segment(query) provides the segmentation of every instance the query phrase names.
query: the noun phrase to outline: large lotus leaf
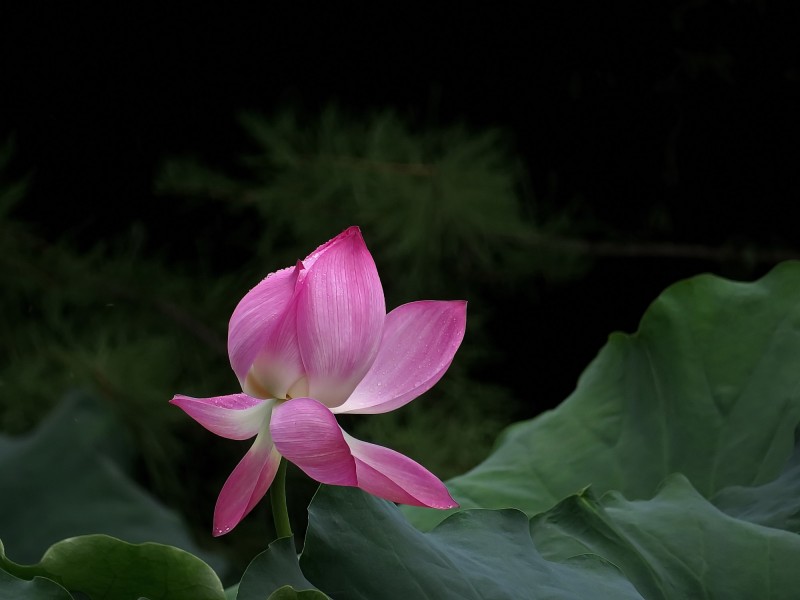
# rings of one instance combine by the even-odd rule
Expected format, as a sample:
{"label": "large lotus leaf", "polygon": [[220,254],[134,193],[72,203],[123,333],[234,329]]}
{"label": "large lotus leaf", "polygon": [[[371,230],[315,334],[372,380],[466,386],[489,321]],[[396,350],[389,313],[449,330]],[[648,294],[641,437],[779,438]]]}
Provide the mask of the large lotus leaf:
{"label": "large lotus leaf", "polygon": [[236,600],[237,598],[239,588],[239,584],[237,583],[225,589],[225,596],[226,600]]}
{"label": "large lotus leaf", "polygon": [[322,486],[309,507],[309,526],[300,565],[305,576],[320,589],[336,600],[360,599],[405,600],[416,598],[475,600],[490,598],[497,600],[583,598],[620,600],[641,597],[615,566],[596,556],[582,556],[559,562],[551,562],[542,557],[531,537],[529,519],[517,510],[474,510],[453,515],[431,532],[422,533],[410,524],[395,505],[352,488]]}
{"label": "large lotus leaf", "polygon": [[326,595],[316,590],[314,586],[306,579],[301,570],[295,548],[293,538],[287,537],[275,541],[252,561],[246,570],[239,587],[236,600],[262,600],[270,594],[269,598],[297,598],[313,600],[318,599],[325,600]]}
{"label": "large lotus leaf", "polygon": [[58,583],[71,592],[79,592],[94,600],[127,600],[145,597],[149,600],[225,600],[225,595],[221,583],[214,571],[200,559],[178,548],[154,543],[132,544],[104,535],[91,535],[67,539],[56,544],[47,550],[38,565],[23,566],[13,563],[0,554],[0,572],[5,571],[19,578],[35,580],[34,577],[45,577]]}
{"label": "large lotus leaf", "polygon": [[794,452],[780,475],[774,480],[764,485],[751,487],[733,486],[723,489],[712,498],[712,502],[722,511],[736,518],[766,526],[782,529],[800,534],[800,436]]}
{"label": "large lotus leaf", "polygon": [[[447,483],[462,507],[517,507],[532,516],[591,484],[596,493],[617,489],[631,499],[650,497],[668,474],[683,472],[705,498],[731,485],[754,486],[766,484],[777,476],[793,448],[793,432],[800,419],[800,263],[792,262],[780,265],[756,283],[739,283],[704,274],[670,286],[647,310],[635,335],[615,333],[583,374],[574,393],[556,409],[507,429],[490,458],[468,473]],[[407,513],[419,527],[428,528],[445,517],[441,512],[410,508]]]}
{"label": "large lotus leaf", "polygon": [[0,600],[74,600],[72,595],[59,585],[53,581],[42,577],[37,577],[31,580],[20,579],[6,572],[0,566]]}
{"label": "large lotus leaf", "polygon": [[[796,598],[800,583],[800,535],[743,521],[722,513],[698,493],[683,475],[669,476],[656,496],[648,500],[629,500],[611,491],[598,500],[590,489],[569,497],[531,520],[517,510],[467,510],[452,515],[427,534],[412,527],[395,506],[354,489],[323,487],[312,502],[305,548],[300,563],[304,576],[335,600],[427,598],[441,599],[640,598],[663,600],[681,598],[790,600]],[[277,560],[273,568],[279,571],[284,561]],[[263,581],[275,581],[270,574]]]}
{"label": "large lotus leaf", "polygon": [[609,492],[598,502],[590,491],[569,497],[550,510],[533,518],[531,522],[532,537],[543,555],[551,560],[566,560],[589,553],[600,555],[617,565],[632,582],[643,596],[649,599],[695,598],[796,600],[800,586],[800,536],[795,534],[738,520],[721,512],[695,491],[684,476],[674,475],[666,480],[658,495],[650,500],[629,501],[616,492]]}
{"label": "large lotus leaf", "polygon": [[116,451],[114,440],[119,439],[121,427],[88,397],[75,394],[68,397],[30,434],[16,438],[0,437],[0,535],[11,558],[20,563],[36,562],[51,545],[65,538],[86,534],[103,533],[132,542],[152,541],[178,546],[202,557],[219,569],[224,568],[220,558],[200,551],[190,538],[187,530],[179,516],[166,508],[128,478],[111,455]]}
{"label": "large lotus leaf", "polygon": [[329,597],[319,591],[311,590],[304,590],[298,591],[288,585],[280,588],[271,594],[266,600],[325,600]]}

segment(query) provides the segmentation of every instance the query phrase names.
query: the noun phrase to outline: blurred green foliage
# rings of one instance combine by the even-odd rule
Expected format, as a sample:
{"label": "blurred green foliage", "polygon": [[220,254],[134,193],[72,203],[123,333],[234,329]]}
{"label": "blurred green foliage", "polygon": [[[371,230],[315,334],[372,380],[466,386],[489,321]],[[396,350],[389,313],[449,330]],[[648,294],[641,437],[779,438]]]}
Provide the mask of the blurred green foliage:
{"label": "blurred green foliage", "polygon": [[359,224],[379,266],[390,306],[420,297],[448,293],[466,294],[485,282],[497,283],[499,278],[512,274],[505,269],[510,261],[521,259],[519,242],[532,235],[531,218],[520,200],[523,170],[506,137],[497,129],[475,134],[461,127],[415,132],[391,110],[359,121],[347,118],[331,107],[316,120],[307,122],[288,110],[270,119],[249,113],[239,119],[256,147],[241,160],[242,175],[235,177],[208,167],[191,158],[167,161],[156,184],[159,192],[217,201],[221,210],[249,210],[258,220],[258,237],[252,240],[252,250],[261,264],[286,265],[303,256],[310,241],[325,240],[350,225]]}

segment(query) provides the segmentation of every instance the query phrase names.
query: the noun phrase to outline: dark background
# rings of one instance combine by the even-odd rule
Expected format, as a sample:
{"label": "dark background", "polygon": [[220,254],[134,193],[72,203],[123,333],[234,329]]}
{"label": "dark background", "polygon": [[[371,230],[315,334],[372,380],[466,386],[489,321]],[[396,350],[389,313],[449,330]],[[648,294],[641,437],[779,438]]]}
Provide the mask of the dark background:
{"label": "dark background", "polygon": [[[354,115],[390,106],[419,126],[463,122],[475,129],[499,126],[510,134],[527,170],[529,184],[540,212],[552,217],[568,206],[575,208],[590,237],[687,244],[748,246],[753,252],[796,248],[800,73],[797,50],[798,7],[794,2],[695,1],[679,3],[531,3],[529,13],[487,8],[479,12],[399,5],[350,11],[314,6],[254,10],[170,5],[157,8],[65,6],[4,8],[0,26],[3,137],[14,133],[17,149],[14,169],[33,173],[31,192],[15,214],[33,223],[45,237],[68,233],[79,246],[115,236],[137,221],[146,224],[149,246],[181,253],[174,214],[153,192],[153,179],[165,157],[189,153],[223,166],[241,152],[243,136],[235,122],[237,111],[251,109],[267,113],[289,105],[314,114],[333,101]],[[645,249],[628,257],[600,258],[580,283],[543,292],[548,319],[530,321],[523,338],[544,341],[541,359],[555,386],[547,398],[555,403],[570,390],[576,376],[613,329],[633,330],[643,310],[661,289],[678,278],[707,270],[749,278],[764,272],[774,261],[705,260],[698,257],[651,257]],[[570,338],[569,347],[547,341]]]}

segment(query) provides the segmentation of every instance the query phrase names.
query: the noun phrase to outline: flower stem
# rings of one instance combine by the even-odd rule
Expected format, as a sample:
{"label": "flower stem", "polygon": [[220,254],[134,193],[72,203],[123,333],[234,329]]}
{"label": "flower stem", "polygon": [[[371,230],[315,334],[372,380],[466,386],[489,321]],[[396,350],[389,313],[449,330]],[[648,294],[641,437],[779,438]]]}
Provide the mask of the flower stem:
{"label": "flower stem", "polygon": [[285,459],[281,458],[280,464],[274,480],[270,488],[270,499],[277,538],[290,537],[293,535],[289,519],[286,499],[285,484],[285,480],[287,464]]}

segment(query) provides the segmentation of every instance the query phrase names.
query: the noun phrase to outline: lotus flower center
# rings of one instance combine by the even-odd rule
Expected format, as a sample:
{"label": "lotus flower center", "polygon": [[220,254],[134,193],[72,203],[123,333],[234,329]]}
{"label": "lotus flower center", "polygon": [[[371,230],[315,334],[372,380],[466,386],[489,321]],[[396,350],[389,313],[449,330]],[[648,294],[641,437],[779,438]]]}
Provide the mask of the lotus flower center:
{"label": "lotus flower center", "polygon": [[268,399],[287,400],[299,397],[306,397],[308,394],[308,381],[306,377],[302,376],[289,387],[284,394],[277,394],[272,391],[255,375],[252,369],[247,375],[242,389],[247,394],[253,397],[261,399]]}

